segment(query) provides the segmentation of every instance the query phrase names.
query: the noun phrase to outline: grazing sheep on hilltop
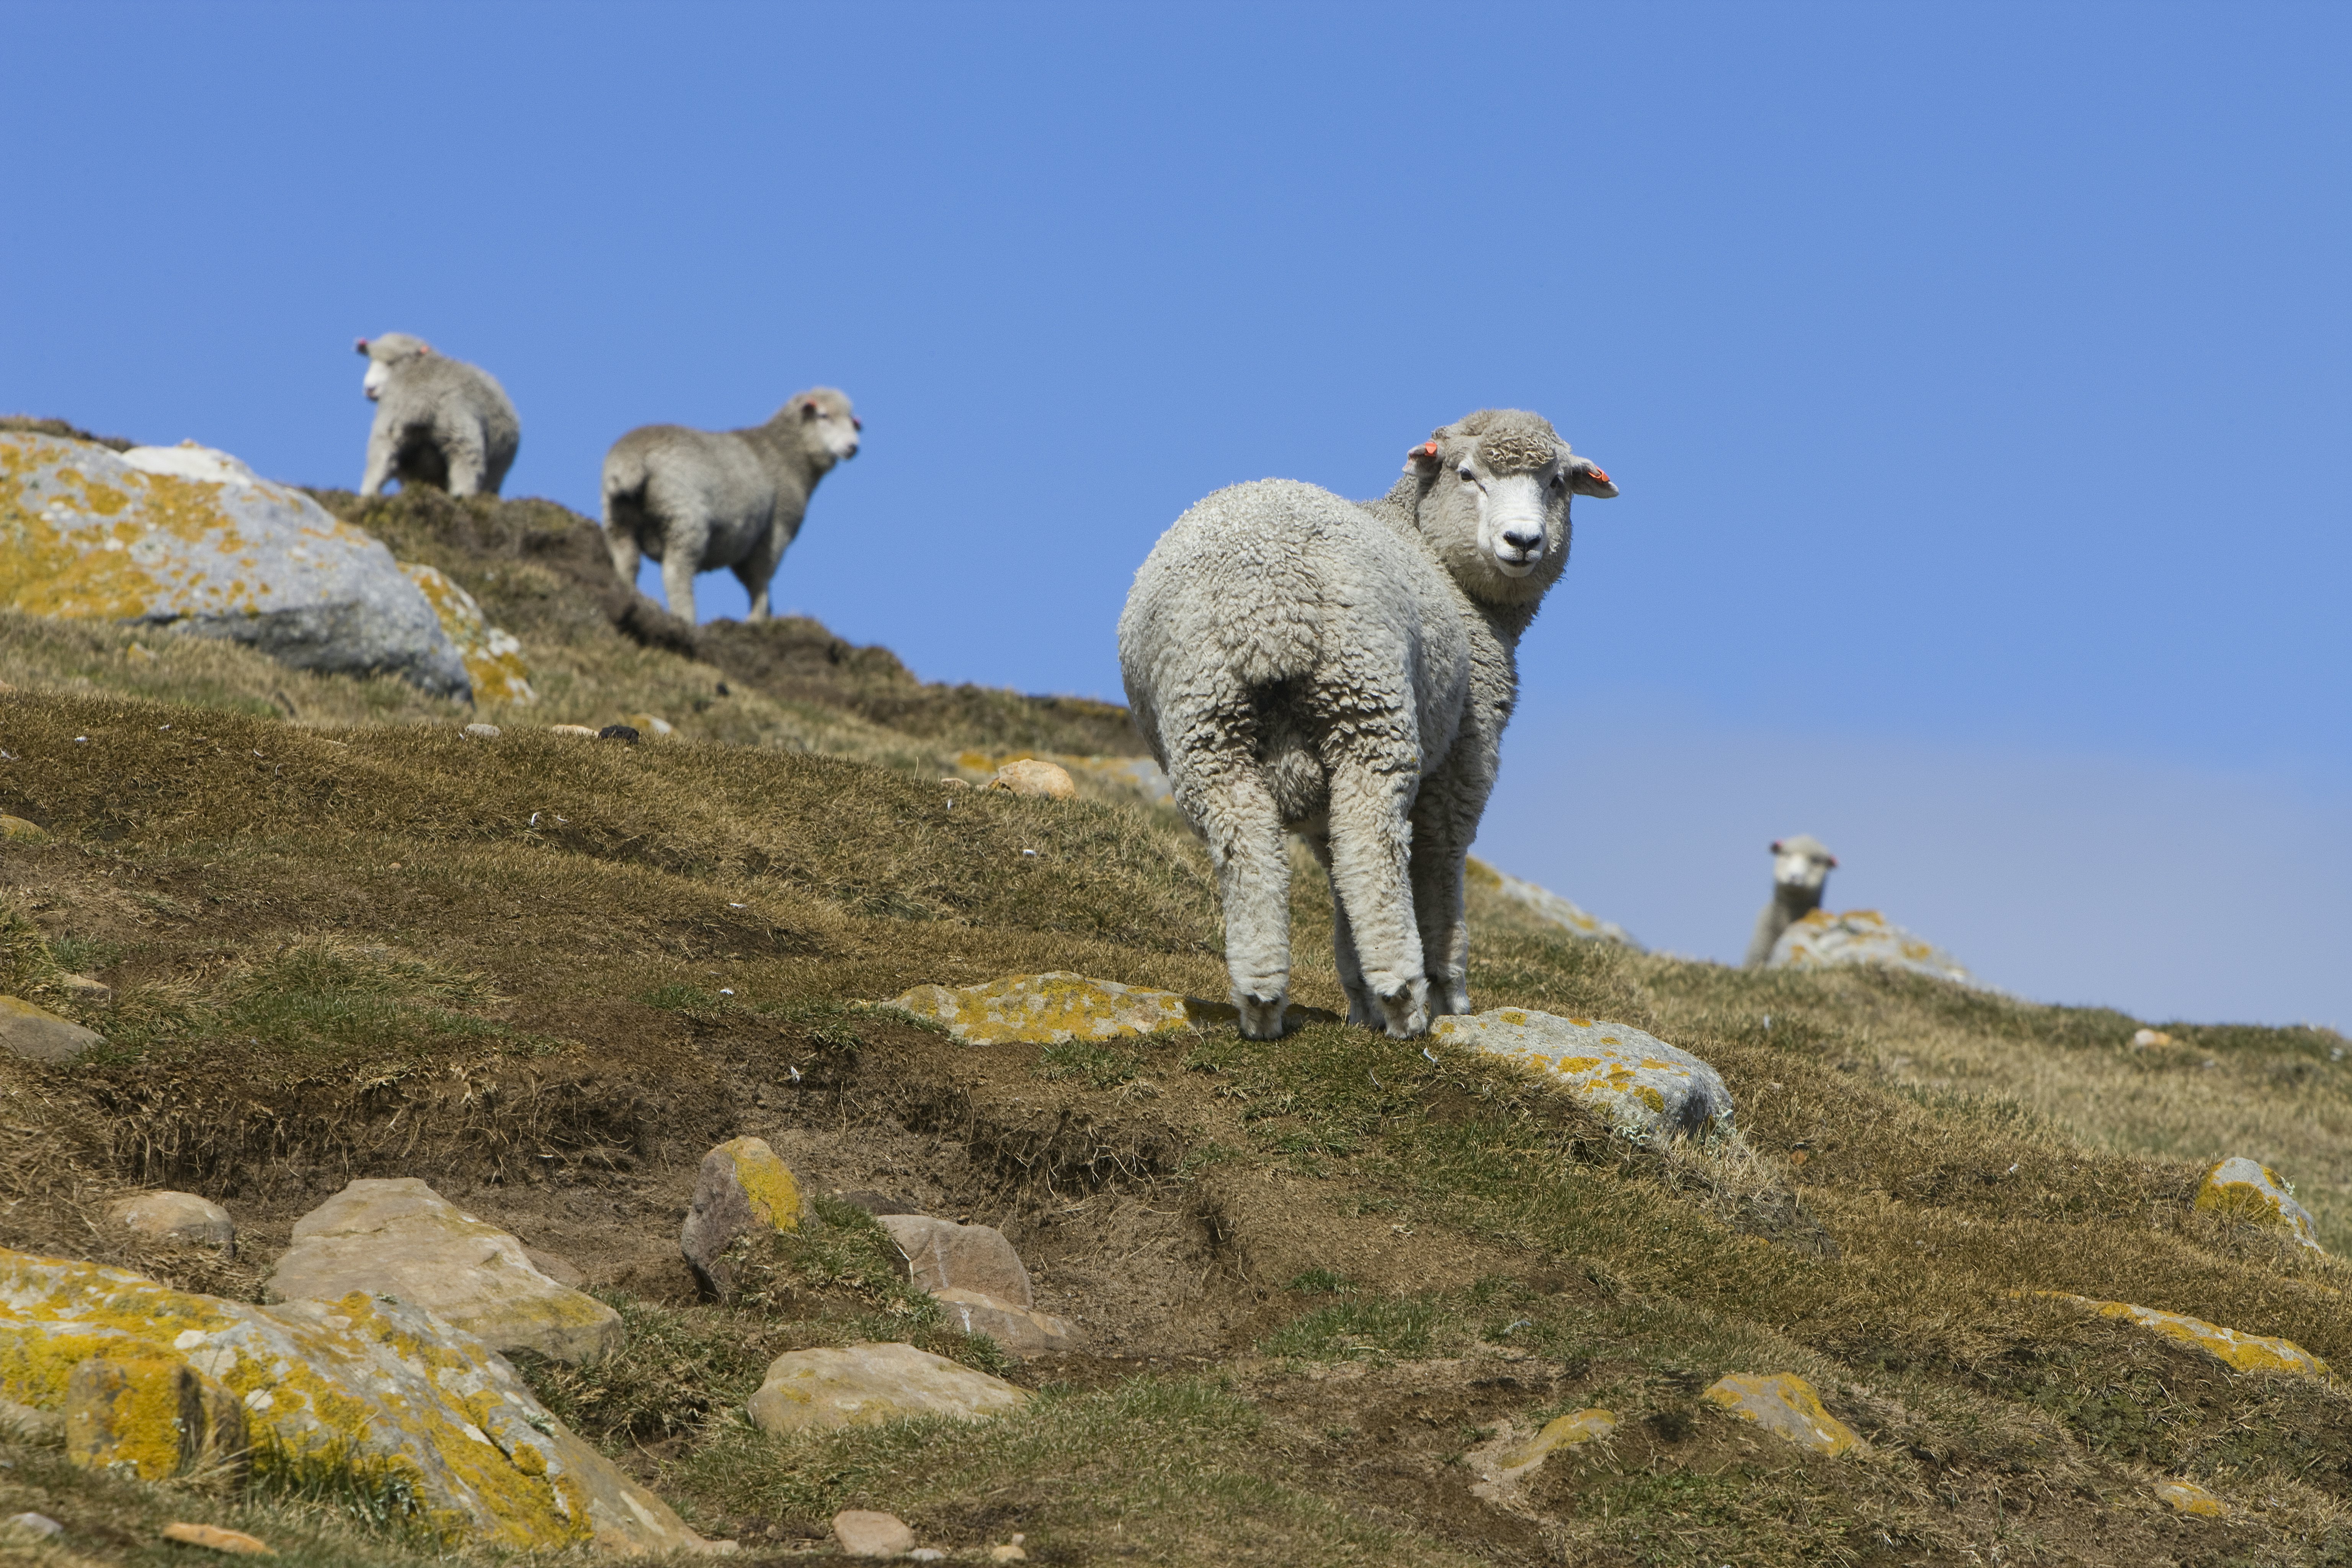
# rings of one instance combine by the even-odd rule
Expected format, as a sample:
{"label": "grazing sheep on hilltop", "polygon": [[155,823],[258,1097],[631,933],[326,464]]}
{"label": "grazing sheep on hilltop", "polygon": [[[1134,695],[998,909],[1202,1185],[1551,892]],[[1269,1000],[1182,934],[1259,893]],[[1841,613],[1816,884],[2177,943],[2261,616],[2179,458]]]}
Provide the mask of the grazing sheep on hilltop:
{"label": "grazing sheep on hilltop", "polygon": [[1266,1039],[1280,1034],[1290,969],[1285,828],[1302,833],[1331,876],[1337,963],[1353,1021],[1404,1037],[1425,1031],[1432,1015],[1468,1012],[1463,865],[1496,776],[1500,737],[1516,698],[1515,646],[1567,562],[1570,493],[1614,497],[1615,486],[1534,414],[1485,409],[1443,429],[1409,457],[1402,478],[1384,499],[1359,504],[1303,482],[1270,479],[1231,487],[1199,501],[1170,528],[1139,570],[1118,626],[1122,670],[1137,723],[1170,777],[1174,799],[1207,841],[1220,883],[1233,995],[1244,1036]]}
{"label": "grazing sheep on hilltop", "polygon": [[1828,872],[1838,865],[1837,859],[1823,844],[1810,836],[1801,834],[1773,842],[1774,887],[1771,900],[1759,916],[1744,962],[1745,968],[1764,968],[1784,931],[1795,921],[1822,907]]}
{"label": "grazing sheep on hilltop", "polygon": [[407,334],[395,332],[357,341],[355,348],[372,361],[362,384],[365,394],[376,405],[360,495],[376,497],[389,480],[436,486],[457,497],[499,493],[519,447],[520,424],[514,406],[495,378],[477,366],[436,354],[425,342]]}
{"label": "grazing sheep on hilltop", "polygon": [[661,563],[668,609],[689,624],[695,619],[693,582],[698,572],[729,567],[744,585],[751,600],[748,620],[765,620],[770,613],[770,581],[801,527],[813,489],[836,462],[857,455],[862,427],[846,395],[828,387],[799,393],[763,426],[711,433],[676,426],[646,426],[628,432],[608,451],[603,472],[604,531],[615,570],[633,589],[643,555]]}

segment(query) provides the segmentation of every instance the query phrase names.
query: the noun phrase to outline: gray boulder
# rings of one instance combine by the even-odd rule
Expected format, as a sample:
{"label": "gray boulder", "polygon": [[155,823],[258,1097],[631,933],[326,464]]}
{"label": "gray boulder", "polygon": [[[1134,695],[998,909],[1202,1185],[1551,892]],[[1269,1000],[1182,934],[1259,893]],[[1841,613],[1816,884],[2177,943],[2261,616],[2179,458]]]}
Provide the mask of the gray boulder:
{"label": "gray boulder", "polygon": [[396,675],[433,694],[469,698],[472,687],[464,661],[423,591],[404,574],[381,541],[336,519],[302,492],[260,479],[234,457],[191,444],[116,452],[103,446],[20,431],[0,431],[0,549],[13,567],[2,602],[32,615],[147,624],[245,643],[298,668],[329,673]]}

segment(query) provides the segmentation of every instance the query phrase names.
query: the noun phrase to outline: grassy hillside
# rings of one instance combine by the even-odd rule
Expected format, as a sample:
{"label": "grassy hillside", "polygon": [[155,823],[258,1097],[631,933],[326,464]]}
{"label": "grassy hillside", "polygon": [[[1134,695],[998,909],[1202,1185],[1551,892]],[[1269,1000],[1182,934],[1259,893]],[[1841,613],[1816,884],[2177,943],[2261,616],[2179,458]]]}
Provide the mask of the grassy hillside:
{"label": "grassy hillside", "polygon": [[[965,1047],[874,1003],[910,987],[1051,968],[1221,995],[1214,890],[1200,847],[1171,814],[1105,785],[1060,805],[940,788],[960,757],[1132,752],[1115,708],[919,683],[883,650],[848,648],[809,622],[688,633],[615,593],[583,521],[545,502],[328,501],[457,579],[523,642],[542,701],[495,713],[497,742],[463,739],[467,711],[384,684],[302,677],[234,648],[117,629],[0,619],[0,805],[49,836],[0,850],[0,985],[100,1028],[108,1047],[67,1067],[0,1060],[0,1244],[132,1264],[176,1282],[251,1296],[298,1216],[355,1175],[414,1175],[581,1268],[630,1323],[629,1350],[598,1367],[528,1369],[548,1400],[711,1533],[777,1560],[814,1550],[836,1508],[890,1509],[930,1543],[974,1549],[1024,1531],[1031,1561],[1075,1563],[2319,1563],[2352,1561],[2352,1405],[2334,1384],[2236,1373],[2203,1353],[2027,1291],[2129,1300],[2352,1359],[2346,1266],[2189,1207],[2203,1163],[2252,1153],[2296,1179],[2330,1248],[2352,1245],[2352,1066],[2332,1033],[2167,1025],[2176,1044],[2136,1052],[2122,1015],[2039,1006],[1902,974],[1745,973],[1566,939],[1486,894],[1474,907],[1474,996],[1644,1027],[1714,1062],[1738,1100],[1737,1140],[1653,1150],[1462,1052],[1319,1025],[1268,1045],[1220,1030],[1116,1048]],[[64,1520],[79,1562],[163,1562],[138,1521],[208,1518],[265,1533],[294,1562],[415,1562],[419,1549],[333,1487],[260,1499],[132,1488],[11,1447],[0,1503]],[[907,1337],[1042,1390],[1026,1412],[975,1428],[920,1423],[794,1441],[762,1437],[739,1413],[781,1349]],[[1087,1351],[1022,1366],[949,1331],[878,1263],[858,1194],[1003,1226],[1032,1265],[1043,1309],[1077,1321]],[[740,1133],[766,1137],[820,1192],[823,1226],[738,1307],[700,1305],[676,1249],[678,1221],[701,1152]],[[1801,1373],[1867,1449],[1820,1459],[1731,1421],[1697,1396],[1724,1372]],[[149,1184],[203,1191],[239,1216],[241,1257],[124,1249],[92,1223],[110,1196]],[[1594,1405],[1624,1418],[1613,1437],[1552,1458],[1516,1499],[1482,1500],[1465,1454],[1493,1435]],[[1296,886],[1302,1001],[1339,1006],[1321,891],[1304,865]],[[549,736],[545,724],[662,715],[677,735],[636,748]],[[2151,1487],[2195,1479],[2233,1506],[2225,1521],[2175,1515]],[[110,1004],[65,985],[70,973],[113,985]]]}

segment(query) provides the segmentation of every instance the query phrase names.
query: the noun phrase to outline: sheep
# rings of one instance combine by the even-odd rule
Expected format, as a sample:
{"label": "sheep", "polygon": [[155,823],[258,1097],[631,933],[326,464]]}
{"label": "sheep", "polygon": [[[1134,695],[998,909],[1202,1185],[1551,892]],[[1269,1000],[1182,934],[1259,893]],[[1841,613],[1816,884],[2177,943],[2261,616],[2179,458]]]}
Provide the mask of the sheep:
{"label": "sheep", "polygon": [[1828,872],[1838,865],[1836,858],[1822,843],[1808,835],[1801,834],[1773,842],[1774,883],[1772,899],[1759,915],[1744,961],[1744,968],[1764,968],[1780,938],[1791,923],[1822,907]]}
{"label": "sheep", "polygon": [[643,555],[661,563],[668,609],[690,625],[695,621],[693,580],[698,572],[730,568],[751,596],[747,619],[760,622],[770,616],[770,581],[801,527],[812,491],[835,463],[858,454],[862,426],[845,394],[823,386],[796,395],[762,426],[717,433],[663,424],[635,428],[614,443],[604,459],[602,485],[605,539],[615,570],[633,589]]}
{"label": "sheep", "polygon": [[1500,737],[1517,697],[1516,646],[1567,562],[1570,493],[1613,498],[1618,489],[1533,413],[1485,409],[1441,429],[1409,456],[1402,479],[1381,500],[1356,503],[1304,482],[1271,479],[1223,489],[1190,508],[1160,538],[1138,573],[1118,628],[1122,671],[1135,721],[1170,779],[1175,801],[1207,843],[1219,884],[1232,993],[1244,1036],[1264,1039],[1282,1033],[1290,965],[1285,829],[1298,831],[1328,871],[1334,897],[1334,952],[1351,1021],[1402,1038],[1425,1032],[1433,1015],[1468,1013],[1463,867],[1496,773]]}
{"label": "sheep", "polygon": [[441,487],[453,496],[498,495],[520,446],[520,424],[514,406],[497,380],[479,367],[436,354],[429,345],[409,334],[396,332],[356,340],[356,350],[372,361],[362,384],[366,397],[376,403],[360,495],[379,496],[389,480]]}

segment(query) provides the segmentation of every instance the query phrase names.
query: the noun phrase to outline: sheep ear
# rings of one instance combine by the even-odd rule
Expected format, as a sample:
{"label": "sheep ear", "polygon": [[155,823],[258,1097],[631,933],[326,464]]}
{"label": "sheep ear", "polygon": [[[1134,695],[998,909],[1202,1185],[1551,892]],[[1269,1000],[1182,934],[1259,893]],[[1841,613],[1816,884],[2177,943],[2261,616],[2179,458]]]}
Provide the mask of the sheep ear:
{"label": "sheep ear", "polygon": [[1571,458],[1569,464],[1572,491],[1577,494],[1603,499],[1614,498],[1621,492],[1604,471],[1586,458]]}
{"label": "sheep ear", "polygon": [[1403,469],[1406,473],[1426,475],[1434,472],[1438,465],[1439,449],[1436,442],[1433,440],[1412,448],[1409,454]]}

